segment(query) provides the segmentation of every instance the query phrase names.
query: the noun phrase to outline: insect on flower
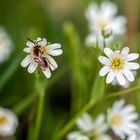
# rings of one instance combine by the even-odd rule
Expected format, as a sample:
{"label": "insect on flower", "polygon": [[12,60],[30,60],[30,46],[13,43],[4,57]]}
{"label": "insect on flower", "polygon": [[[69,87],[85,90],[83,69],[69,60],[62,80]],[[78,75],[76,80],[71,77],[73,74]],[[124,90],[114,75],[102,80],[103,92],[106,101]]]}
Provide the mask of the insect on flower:
{"label": "insect on flower", "polygon": [[28,38],[28,42],[26,44],[28,47],[24,49],[24,52],[29,53],[21,63],[21,66],[26,67],[29,65],[28,70],[29,73],[33,73],[36,69],[39,66],[44,74],[46,74],[44,75],[48,78],[52,77],[51,76],[50,68],[52,71],[54,70],[58,67],[57,63],[55,61],[51,56],[57,56],[62,54],[62,52],[61,45],[57,43],[53,44],[49,44],[45,38],[41,39],[42,38],[37,38],[37,40],[33,41],[29,39]]}

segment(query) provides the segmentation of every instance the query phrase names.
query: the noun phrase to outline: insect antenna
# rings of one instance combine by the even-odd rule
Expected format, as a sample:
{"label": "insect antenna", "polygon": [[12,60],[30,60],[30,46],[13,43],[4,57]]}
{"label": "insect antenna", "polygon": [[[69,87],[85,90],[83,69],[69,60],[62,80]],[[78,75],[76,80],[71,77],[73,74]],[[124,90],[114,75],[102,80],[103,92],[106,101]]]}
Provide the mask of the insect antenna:
{"label": "insect antenna", "polygon": [[28,38],[26,38],[27,40],[31,42],[35,45],[36,45],[34,41]]}

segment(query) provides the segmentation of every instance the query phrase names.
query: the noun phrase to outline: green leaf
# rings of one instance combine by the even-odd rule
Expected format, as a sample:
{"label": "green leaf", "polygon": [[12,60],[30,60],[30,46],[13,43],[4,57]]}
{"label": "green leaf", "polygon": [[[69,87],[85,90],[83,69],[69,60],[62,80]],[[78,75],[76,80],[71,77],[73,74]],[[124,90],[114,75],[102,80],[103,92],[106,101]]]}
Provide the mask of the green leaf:
{"label": "green leaf", "polygon": [[95,102],[99,100],[103,97],[105,89],[105,84],[104,77],[99,77],[101,76],[97,75],[94,83],[91,90],[91,97],[90,102]]}

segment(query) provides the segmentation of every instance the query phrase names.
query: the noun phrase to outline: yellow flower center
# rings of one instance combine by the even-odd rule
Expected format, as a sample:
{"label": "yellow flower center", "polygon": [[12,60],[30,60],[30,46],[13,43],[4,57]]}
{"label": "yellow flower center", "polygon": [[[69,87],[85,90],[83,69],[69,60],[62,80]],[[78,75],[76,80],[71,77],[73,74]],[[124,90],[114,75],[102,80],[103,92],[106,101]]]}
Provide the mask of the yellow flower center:
{"label": "yellow flower center", "polygon": [[6,116],[0,116],[0,125],[4,125],[4,124],[8,122],[6,121],[8,121]]}
{"label": "yellow flower center", "polygon": [[117,113],[112,117],[111,124],[116,125],[120,125],[122,122],[122,118],[120,114],[118,113]]}
{"label": "yellow flower center", "polygon": [[96,22],[96,26],[97,26],[99,30],[103,30],[101,29],[106,26],[106,24],[107,26],[106,21],[102,20],[100,20]]}
{"label": "yellow flower center", "polygon": [[124,60],[123,60],[119,57],[114,57],[111,62],[111,68],[114,69],[121,69],[122,68],[124,64]]}

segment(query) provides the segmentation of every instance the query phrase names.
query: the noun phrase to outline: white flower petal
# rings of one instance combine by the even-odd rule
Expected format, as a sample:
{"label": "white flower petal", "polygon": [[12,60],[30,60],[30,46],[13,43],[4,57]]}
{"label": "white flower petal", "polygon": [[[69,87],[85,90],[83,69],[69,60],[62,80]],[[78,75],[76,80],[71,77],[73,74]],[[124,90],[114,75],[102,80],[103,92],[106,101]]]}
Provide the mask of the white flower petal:
{"label": "white flower petal", "polygon": [[[128,129],[130,127],[126,126],[124,127],[122,127],[122,131],[127,135],[129,136],[131,133],[132,135],[133,129],[132,130]],[[126,127],[126,128],[125,129],[125,127]]]}
{"label": "white flower petal", "polygon": [[38,64],[34,61],[32,61],[29,66],[28,68],[28,72],[31,73],[33,73],[36,69],[38,66]]}
{"label": "white flower petal", "polygon": [[21,65],[22,67],[26,67],[30,64],[33,59],[32,55],[28,55],[22,60]]}
{"label": "white flower petal", "polygon": [[37,44],[40,46],[45,46],[47,44],[47,40],[44,38],[41,40],[37,41]]}
{"label": "white flower petal", "polygon": [[112,71],[110,71],[107,76],[106,81],[107,84],[111,83],[114,79],[116,75],[117,74]]}
{"label": "white flower petal", "polygon": [[58,66],[56,62],[51,56],[47,55],[46,56],[47,60],[50,68],[51,68],[52,71],[56,69]]}
{"label": "white flower petal", "polygon": [[97,42],[97,38],[95,34],[90,34],[86,37],[85,42],[85,44],[88,46],[94,46],[92,47],[96,48]]}
{"label": "white flower petal", "polygon": [[124,107],[123,111],[122,111],[124,115],[128,115],[129,112],[130,114],[135,111],[135,109],[134,105],[128,105]]}
{"label": "white flower petal", "polygon": [[51,76],[51,72],[48,66],[44,72],[43,70],[43,72],[46,77],[46,78],[50,78]]}
{"label": "white flower petal", "polygon": [[99,74],[100,76],[104,76],[110,71],[108,67],[106,66],[105,66],[100,70]]}
{"label": "white flower petal", "polygon": [[132,72],[128,69],[124,69],[126,70],[123,70],[123,73],[128,80],[130,81],[134,81],[134,76]]}
{"label": "white flower petal", "polygon": [[124,139],[125,138],[125,134],[122,130],[117,127],[112,127],[113,132],[117,135],[115,136],[121,137],[119,138]]}
{"label": "white flower petal", "polygon": [[48,50],[48,54],[50,54],[52,56],[58,56],[62,54],[63,53],[62,49],[58,49],[56,50]]}
{"label": "white flower petal", "polygon": [[38,42],[42,40],[39,36],[36,40]]}
{"label": "white flower petal", "polygon": [[122,73],[120,72],[116,75],[117,81],[118,81],[120,85],[125,85],[126,81]]}
{"label": "white flower petal", "polygon": [[52,44],[48,45],[46,49],[48,50],[52,50],[59,49],[61,48],[61,44],[57,43]]}
{"label": "white flower petal", "polygon": [[27,53],[31,53],[32,49],[32,48],[27,47],[22,50]]}
{"label": "white flower petal", "polygon": [[127,61],[131,61],[137,59],[139,56],[139,54],[135,53],[130,53],[132,54],[128,54],[128,58]]}
{"label": "white flower petal", "polygon": [[129,48],[128,47],[124,47],[121,52],[122,55],[128,55],[129,51]]}
{"label": "white flower petal", "polygon": [[110,62],[108,58],[103,56],[99,56],[98,59],[101,63],[105,65],[109,65],[109,61]]}
{"label": "white flower petal", "polygon": [[29,41],[27,41],[26,46],[31,47],[29,48],[33,48],[35,45],[33,42]]}
{"label": "white flower petal", "polygon": [[104,52],[106,55],[106,57],[107,55],[110,59],[114,53],[113,52],[110,48],[104,48]]}
{"label": "white flower petal", "polygon": [[91,117],[86,113],[84,113],[76,122],[77,125],[80,130],[84,132],[88,132],[92,130],[93,126],[93,122]]}
{"label": "white flower petal", "polygon": [[127,62],[126,65],[127,68],[131,70],[135,70],[140,68],[140,65],[138,63],[132,62]]}
{"label": "white flower petal", "polygon": [[132,132],[130,136],[129,134],[129,138],[128,136],[127,140],[140,140],[138,137],[137,139],[137,136],[135,132],[133,132],[133,134]]}
{"label": "white flower petal", "polygon": [[67,136],[67,140],[76,140],[82,135],[80,131],[76,131],[69,133]]}
{"label": "white flower petal", "polygon": [[126,31],[126,18],[123,16],[117,16],[114,20],[114,17],[110,22],[110,24],[112,27],[114,35],[120,36],[124,34]]}
{"label": "white flower petal", "polygon": [[73,132],[72,131],[69,135],[68,133],[67,140],[89,140],[89,138],[85,135],[81,134],[81,132],[77,131]]}
{"label": "white flower petal", "polygon": [[100,10],[102,11],[103,17],[107,17],[105,18],[109,19],[115,16],[117,12],[117,6],[113,3],[105,1],[105,3],[104,1],[101,5],[101,9]]}
{"label": "white flower petal", "polygon": [[119,111],[122,107],[123,109],[123,107],[125,103],[124,99],[120,99],[122,100],[117,101],[114,103],[112,109],[115,111]]}
{"label": "white flower petal", "polygon": [[96,126],[95,130],[96,128],[99,134],[100,132],[100,135],[104,134],[107,130],[108,128],[107,124],[105,122],[105,115],[104,114],[100,114],[96,119],[93,124],[95,124],[95,128]]}

